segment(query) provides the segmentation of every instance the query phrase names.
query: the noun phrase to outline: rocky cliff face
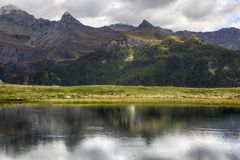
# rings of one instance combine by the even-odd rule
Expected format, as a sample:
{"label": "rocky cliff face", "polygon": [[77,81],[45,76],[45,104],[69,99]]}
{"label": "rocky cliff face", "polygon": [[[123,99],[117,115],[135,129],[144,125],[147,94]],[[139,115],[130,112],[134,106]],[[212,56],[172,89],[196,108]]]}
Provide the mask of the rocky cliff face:
{"label": "rocky cliff face", "polygon": [[20,64],[27,63],[34,63],[37,61],[51,60],[56,62],[60,61],[64,61],[75,60],[81,56],[88,53],[92,52],[98,48],[106,41],[112,38],[117,33],[109,30],[109,32],[86,26],[80,23],[79,21],[72,17],[70,13],[66,12],[58,22],[41,19],[37,19],[33,16],[22,10],[12,5],[1,7],[0,12],[0,63],[16,63]]}
{"label": "rocky cliff face", "polygon": [[40,31],[48,29],[53,23],[50,22],[50,21],[42,19],[37,19],[32,15],[31,15],[24,11],[14,6],[10,5],[6,6],[5,6],[0,9],[0,25],[1,29],[7,27],[8,31],[10,31],[17,34],[32,34],[32,32],[40,32]]}

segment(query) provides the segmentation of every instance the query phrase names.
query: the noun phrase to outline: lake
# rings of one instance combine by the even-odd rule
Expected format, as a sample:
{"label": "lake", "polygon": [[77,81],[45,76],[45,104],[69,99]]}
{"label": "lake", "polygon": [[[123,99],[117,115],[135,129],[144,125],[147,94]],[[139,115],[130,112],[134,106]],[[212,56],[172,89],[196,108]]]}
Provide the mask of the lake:
{"label": "lake", "polygon": [[118,106],[106,107],[102,106],[90,107],[50,107],[46,106],[24,107],[4,107],[0,109],[0,160],[240,160],[240,108],[222,107],[158,107],[154,106],[142,107],[133,106]]}

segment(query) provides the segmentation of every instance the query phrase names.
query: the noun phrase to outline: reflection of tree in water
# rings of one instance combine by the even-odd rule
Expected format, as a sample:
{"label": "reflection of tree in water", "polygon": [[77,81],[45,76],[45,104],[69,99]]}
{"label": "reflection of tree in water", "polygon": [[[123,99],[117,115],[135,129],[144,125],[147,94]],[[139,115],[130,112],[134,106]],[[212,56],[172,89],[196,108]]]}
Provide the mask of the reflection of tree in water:
{"label": "reflection of tree in water", "polygon": [[[13,153],[17,154],[19,153],[23,153],[29,149],[29,145],[27,144],[32,143],[34,146],[36,142],[37,141],[33,141],[34,137],[32,134],[31,125],[30,121],[28,121],[27,117],[23,117],[23,112],[25,112],[18,109],[13,108],[9,108],[7,109],[3,108],[0,112],[0,136],[1,134],[0,141],[0,147],[6,151],[6,153]],[[15,134],[18,133],[17,135]]]}
{"label": "reflection of tree in water", "polygon": [[236,115],[240,115],[240,110],[236,108],[221,108],[193,107],[195,108],[187,107],[160,107],[162,108],[156,107],[136,107],[132,106],[130,107],[125,107],[114,109],[116,108],[108,109],[104,109],[101,113],[106,120],[112,123],[114,127],[122,128],[128,132],[145,134],[149,133],[154,134],[154,133],[158,134],[167,130],[186,129],[190,127],[192,128],[197,127],[203,127],[207,123],[224,120],[224,117],[232,116]]}
{"label": "reflection of tree in water", "polygon": [[86,112],[82,113],[81,109],[59,108],[5,108],[0,110],[0,135],[5,136],[0,138],[0,146],[7,152],[12,152],[16,154],[23,153],[29,150],[29,148],[36,146],[41,143],[47,143],[52,142],[56,140],[63,140],[66,142],[66,146],[70,149],[73,149],[75,145],[77,145],[81,139],[81,134],[85,129],[88,125],[88,119],[93,117]]}
{"label": "reflection of tree in water", "polygon": [[103,120],[110,123],[113,127],[125,129],[129,129],[130,128],[135,115],[135,107],[133,106],[129,106],[131,107],[118,107],[106,108],[102,108],[98,110],[98,116],[103,118]]}
{"label": "reflection of tree in water", "polygon": [[[91,127],[102,127],[105,131],[109,131],[115,135],[115,136],[125,134],[128,136],[134,136],[137,134],[141,134],[146,139],[151,139],[154,135],[158,135],[167,130],[176,129],[182,129],[190,127],[198,127],[211,122],[217,121],[221,122],[224,117],[232,116],[235,114],[240,116],[240,110],[232,108],[168,108],[146,107],[137,107],[132,106],[128,107],[114,107],[82,108],[60,107],[62,108],[43,107],[4,108],[0,109],[0,148],[8,153],[22,154],[38,146],[39,144],[52,142],[58,140],[63,140],[70,151],[74,150],[74,149],[84,137],[92,132]],[[98,130],[94,131],[97,135],[100,131]]]}

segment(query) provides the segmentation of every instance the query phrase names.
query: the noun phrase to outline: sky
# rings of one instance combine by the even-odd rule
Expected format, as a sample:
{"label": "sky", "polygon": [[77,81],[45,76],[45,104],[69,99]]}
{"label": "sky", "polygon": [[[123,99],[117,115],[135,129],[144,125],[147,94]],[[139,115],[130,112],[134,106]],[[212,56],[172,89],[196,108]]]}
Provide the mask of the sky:
{"label": "sky", "polygon": [[131,24],[137,26],[145,19],[154,25],[159,26],[177,31],[181,30],[202,31],[210,31],[217,30],[221,28],[232,27],[240,28],[240,0],[0,0],[0,6],[11,4],[16,6],[24,10],[38,18],[43,18],[53,20],[59,20],[64,12],[68,12],[70,13],[83,24],[98,27],[115,23]]}

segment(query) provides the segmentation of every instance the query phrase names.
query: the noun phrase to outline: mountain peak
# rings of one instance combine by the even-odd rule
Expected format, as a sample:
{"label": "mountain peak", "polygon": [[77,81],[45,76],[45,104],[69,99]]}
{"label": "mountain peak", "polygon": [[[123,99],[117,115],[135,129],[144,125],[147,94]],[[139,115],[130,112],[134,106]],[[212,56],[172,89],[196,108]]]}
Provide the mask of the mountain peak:
{"label": "mountain peak", "polygon": [[154,28],[154,27],[151,23],[144,19],[142,23],[137,27],[141,29],[144,28]]}
{"label": "mountain peak", "polygon": [[0,15],[5,14],[9,14],[14,11],[23,11],[17,7],[13,5],[10,4],[2,7],[1,7],[0,11]]}
{"label": "mountain peak", "polygon": [[71,16],[72,18],[72,15],[68,12],[67,11],[62,15],[66,17],[67,16]]}
{"label": "mountain peak", "polygon": [[69,12],[65,12],[62,17],[60,21],[68,23],[76,23],[80,24],[80,22],[72,16]]}

